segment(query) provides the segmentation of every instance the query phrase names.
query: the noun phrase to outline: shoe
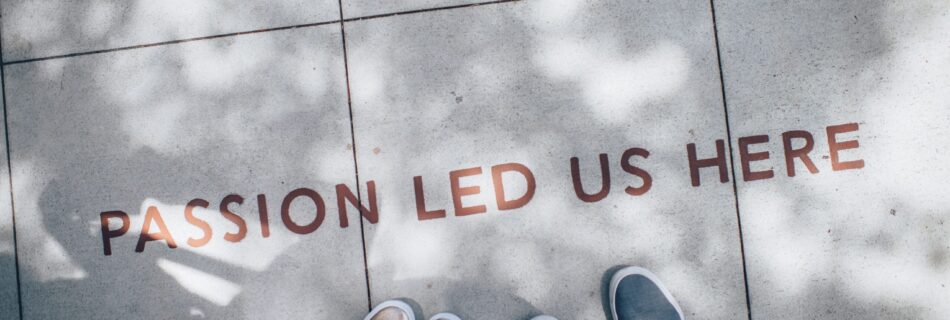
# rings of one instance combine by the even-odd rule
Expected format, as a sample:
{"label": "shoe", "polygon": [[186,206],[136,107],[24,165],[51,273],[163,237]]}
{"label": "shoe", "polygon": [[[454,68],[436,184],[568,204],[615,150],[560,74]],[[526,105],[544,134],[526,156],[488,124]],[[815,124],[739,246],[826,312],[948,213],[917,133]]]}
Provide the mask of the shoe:
{"label": "shoe", "polygon": [[654,274],[644,268],[636,267],[626,267],[613,274],[609,289],[610,306],[612,314],[614,320],[683,320],[682,311],[669,292]]}
{"label": "shoe", "polygon": [[559,320],[551,316],[545,315],[541,315],[531,318],[531,320]]}
{"label": "shoe", "polygon": [[370,311],[363,320],[416,320],[416,319],[413,309],[405,302],[398,300],[388,300],[379,304]]}
{"label": "shoe", "polygon": [[446,312],[442,313],[439,313],[431,317],[430,320],[462,320],[456,315],[451,313],[447,313]]}

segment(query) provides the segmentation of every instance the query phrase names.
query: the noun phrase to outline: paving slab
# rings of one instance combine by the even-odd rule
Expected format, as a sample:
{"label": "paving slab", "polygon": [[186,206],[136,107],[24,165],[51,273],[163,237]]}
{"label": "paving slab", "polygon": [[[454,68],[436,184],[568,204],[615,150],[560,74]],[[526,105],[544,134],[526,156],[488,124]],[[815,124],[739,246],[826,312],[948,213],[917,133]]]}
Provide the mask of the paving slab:
{"label": "paving slab", "polygon": [[11,61],[145,44],[221,34],[337,20],[339,16],[339,4],[337,0],[249,1],[196,1],[182,0],[160,1],[100,1],[54,2],[38,0],[12,0],[3,2],[0,7],[4,15],[2,40],[4,61]]}
{"label": "paving slab", "polygon": [[[752,153],[770,152],[767,160],[750,161],[749,170],[755,180],[741,179],[738,188],[753,319],[946,319],[950,309],[950,204],[945,185],[950,176],[947,160],[950,155],[950,108],[946,108],[950,97],[950,4],[945,1],[771,1],[755,2],[724,0],[715,2],[728,108],[736,161],[740,160],[740,138],[767,134],[769,142],[747,138],[748,159],[762,159]],[[782,133],[799,130],[807,133],[788,133],[792,156],[805,153],[808,135],[813,139],[808,157],[816,174],[811,172],[802,157],[792,157],[795,176],[790,178]],[[757,172],[773,169],[773,178]]]}
{"label": "paving slab", "polygon": [[[12,205],[10,201],[10,194],[9,173],[7,159],[4,155],[0,160],[0,319],[19,319],[18,291],[14,236]],[[0,139],[0,150],[6,151],[6,139]],[[5,129],[5,122],[0,122],[0,129]],[[0,120],[3,120],[3,115],[0,115]],[[2,79],[0,79],[0,86],[2,86]],[[0,106],[4,103],[0,100]]]}
{"label": "paving slab", "polygon": [[[691,319],[740,319],[746,316],[739,237],[732,184],[720,182],[716,169],[703,169],[700,188],[691,186],[686,144],[697,143],[701,156],[714,156],[716,139],[727,139],[709,3],[690,1],[645,2],[525,1],[347,22],[346,29],[358,168],[361,184],[373,181],[377,193],[378,223],[364,222],[372,303],[398,297],[413,299],[429,315],[446,310],[457,312],[465,319],[525,319],[543,312],[564,319],[603,319],[607,272],[621,265],[640,265],[658,274]],[[596,201],[601,179],[600,154],[606,154],[611,187],[604,197]],[[627,164],[645,170],[652,184],[646,188],[644,174],[632,174],[621,166],[622,154],[635,147],[650,152],[630,151]],[[581,201],[574,191],[570,158],[577,157],[579,183],[591,202]],[[508,163],[516,164],[498,167],[500,184],[496,187],[491,168]],[[364,185],[363,204],[371,200]],[[418,202],[415,180],[421,183]]]}
{"label": "paving slab", "polygon": [[[13,178],[20,257],[24,317],[102,319],[135,318],[173,319],[194,318],[265,319],[354,319],[363,316],[368,306],[360,227],[341,228],[335,192],[336,184],[355,185],[340,29],[339,24],[240,36],[5,66]],[[351,222],[358,217],[351,209]]]}
{"label": "paving slab", "polygon": [[356,0],[344,0],[341,2],[344,18],[353,18],[420,10],[468,5],[482,3],[495,2],[498,0],[423,0],[401,1]]}

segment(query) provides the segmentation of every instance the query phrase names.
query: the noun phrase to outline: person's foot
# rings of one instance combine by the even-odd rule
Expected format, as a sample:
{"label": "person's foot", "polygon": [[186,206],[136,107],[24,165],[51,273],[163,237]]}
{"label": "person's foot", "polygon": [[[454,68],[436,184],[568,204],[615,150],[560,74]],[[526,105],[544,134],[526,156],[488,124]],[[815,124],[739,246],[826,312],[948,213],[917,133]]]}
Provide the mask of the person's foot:
{"label": "person's foot", "polygon": [[431,317],[430,320],[462,320],[456,315],[451,313],[447,313],[446,312],[442,313],[439,313]]}
{"label": "person's foot", "polygon": [[531,318],[531,320],[559,320],[551,316],[545,315],[541,315]]}
{"label": "person's foot", "polygon": [[611,280],[609,291],[610,304],[613,320],[683,320],[682,312],[677,303],[656,276],[646,269],[638,267],[626,267],[614,273]]}
{"label": "person's foot", "polygon": [[414,312],[408,304],[402,301],[396,300],[389,300],[379,304],[370,311],[363,320],[416,320]]}

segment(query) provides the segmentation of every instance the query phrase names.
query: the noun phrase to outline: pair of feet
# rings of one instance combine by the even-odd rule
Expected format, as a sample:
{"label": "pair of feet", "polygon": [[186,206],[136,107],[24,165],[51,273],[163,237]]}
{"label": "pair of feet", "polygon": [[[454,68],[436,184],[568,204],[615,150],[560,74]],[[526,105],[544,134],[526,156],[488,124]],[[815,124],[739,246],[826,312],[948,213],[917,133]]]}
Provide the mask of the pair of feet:
{"label": "pair of feet", "polygon": [[[682,311],[669,292],[656,276],[649,271],[639,267],[626,267],[617,271],[612,275],[609,290],[610,308],[612,320],[683,320]],[[390,300],[377,305],[363,320],[417,320],[415,313],[407,303],[397,300]],[[450,313],[440,313],[433,316],[428,320],[461,320],[458,316]],[[532,318],[531,320],[557,320],[556,318],[545,315]]]}

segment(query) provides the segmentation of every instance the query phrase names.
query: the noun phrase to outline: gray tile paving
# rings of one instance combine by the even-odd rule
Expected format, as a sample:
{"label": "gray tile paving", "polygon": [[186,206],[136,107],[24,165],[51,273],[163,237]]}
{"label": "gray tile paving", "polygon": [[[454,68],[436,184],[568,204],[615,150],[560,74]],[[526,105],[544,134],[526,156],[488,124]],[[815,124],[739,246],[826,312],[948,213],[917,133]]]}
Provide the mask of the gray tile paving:
{"label": "gray tile paving", "polygon": [[[357,153],[364,203],[368,198],[365,182],[372,179],[378,192],[379,222],[364,222],[373,303],[400,296],[417,301],[427,315],[450,309],[469,319],[519,319],[546,312],[564,319],[601,319],[605,272],[619,265],[643,265],[660,275],[691,319],[744,319],[746,310],[732,183],[720,183],[714,169],[703,169],[699,188],[691,185],[685,144],[696,143],[703,158],[715,151],[714,141],[726,136],[709,4],[701,1],[648,2],[522,1],[350,22],[346,24]],[[341,228],[335,185],[356,186],[338,24],[5,66],[25,318],[224,318],[361,318],[367,304],[358,214],[347,204],[349,227]],[[812,319],[943,318],[950,310],[950,236],[943,184],[950,176],[947,166],[950,66],[950,6],[940,1],[746,2],[715,0],[754,318]],[[48,4],[37,1],[3,1],[3,58],[7,61],[338,19],[337,2],[235,5],[182,2],[144,3]],[[16,277],[8,185],[0,182],[0,320],[16,316]],[[324,218],[316,232],[296,235],[281,218],[282,199],[300,186],[316,190],[325,204]],[[530,170],[537,187],[524,207],[507,209],[496,198],[492,167],[504,163],[520,163]],[[470,1],[342,2],[346,18],[474,3]],[[585,191],[598,188],[597,154],[608,154],[612,190],[601,200],[586,204],[575,195],[569,158],[578,157]],[[805,130],[814,140],[809,157],[817,173],[811,174],[802,158],[791,158],[796,175],[789,178],[782,132]],[[642,181],[621,168],[621,153],[634,146],[649,150],[649,157],[630,160],[651,174],[652,186],[645,195],[629,195],[623,190]],[[129,232],[110,240],[111,254],[106,257],[99,213],[116,209],[129,213]],[[145,241],[141,254],[135,251],[147,220],[154,238],[161,227],[148,212],[158,212],[178,247],[170,250],[162,240]],[[246,234],[237,244],[227,241],[242,229],[217,208],[230,193],[242,195],[245,202],[229,206],[245,222]],[[191,211],[213,230],[208,244],[199,247],[203,228],[183,213],[192,198],[208,199],[210,208]],[[530,189],[518,172],[501,174],[507,201]],[[768,150],[769,159],[751,162],[746,172],[773,171],[770,178],[744,182],[743,160]],[[292,222],[307,222],[314,207],[298,197],[290,208]],[[828,126],[854,123],[835,136],[842,151],[829,151]],[[420,179],[429,218],[421,221],[413,179]],[[266,238],[256,195],[265,193],[269,220]],[[457,171],[459,202],[454,202],[451,171],[476,167],[482,172]],[[846,166],[862,159],[861,168],[834,170],[835,157]],[[768,135],[769,142],[741,145],[756,135]],[[0,161],[0,180],[7,178],[5,158]],[[122,219],[114,217],[105,232],[116,229]],[[791,149],[801,148],[804,140],[793,137]]]}
{"label": "gray tile paving", "polygon": [[[366,225],[366,242],[373,303],[402,296],[417,301],[427,315],[446,310],[456,311],[466,319],[524,319],[544,312],[564,319],[604,319],[603,287],[607,270],[618,265],[640,265],[655,271],[672,291],[690,319],[742,319],[746,314],[738,231],[731,183],[720,183],[714,169],[704,169],[700,187],[691,187],[686,144],[697,143],[702,156],[715,152],[714,140],[727,138],[709,3],[692,1],[561,2],[527,1],[408,15],[348,23],[346,27],[358,165],[362,181],[372,179],[378,191],[379,222]],[[529,167],[537,184],[532,200],[518,209],[498,210],[491,166],[513,162]],[[607,153],[612,183],[606,198],[590,204],[578,199],[572,186],[570,159],[578,156],[583,187],[591,193],[599,184],[598,158],[599,153]],[[648,159],[633,157],[629,162],[648,170],[653,184],[647,193],[636,197],[624,193],[626,186],[640,186],[643,180],[620,169],[621,153],[636,146],[650,151]],[[421,177],[426,211],[444,209],[445,217],[420,221],[413,183],[416,176]],[[530,189],[518,172],[501,175],[508,201]],[[452,198],[450,171],[478,167],[482,174],[459,173],[457,194],[478,193],[461,197],[458,210]],[[423,217],[438,217],[440,213],[422,213]]]}
{"label": "gray tile paving", "polygon": [[[715,1],[728,106],[735,145],[742,136],[768,135],[769,143],[749,145],[750,153],[769,151],[770,159],[750,163],[750,171],[774,170],[774,178],[739,182],[738,191],[744,235],[753,318],[767,319],[945,319],[950,311],[950,234],[950,203],[945,186],[950,174],[946,161],[950,153],[950,109],[946,108],[950,95],[950,3],[943,1],[775,1],[755,2],[725,0]],[[793,130],[808,130],[814,141],[809,157],[818,173],[810,174],[801,158],[793,158],[795,177],[789,177],[781,133]],[[834,170],[832,163],[836,153],[840,162],[863,161],[862,169]],[[839,134],[829,143],[827,126],[856,123]],[[792,139],[792,149],[805,149],[805,138]],[[843,143],[841,152],[830,151],[829,146]],[[851,148],[850,140],[859,141]]]}
{"label": "gray tile paving", "polygon": [[[31,319],[68,318],[95,319],[123,318],[356,319],[366,312],[367,300],[359,227],[340,228],[334,185],[355,185],[339,24],[12,65],[5,66],[16,210],[23,218],[17,220],[24,316]],[[306,192],[288,202],[286,196],[299,187],[317,191],[325,204],[322,221],[318,220],[316,200],[308,200]],[[122,217],[109,218],[103,231],[100,213],[119,210],[129,214],[129,230],[121,236]],[[245,201],[228,205],[233,216],[218,210],[228,194],[241,195]],[[267,224],[260,217],[260,193],[265,195]],[[163,228],[178,247],[171,250]],[[203,208],[194,198],[208,200],[208,209]],[[109,239],[111,254],[107,256],[103,239]],[[284,203],[289,203],[286,218],[281,214]],[[352,209],[349,220],[357,221]]]}
{"label": "gray tile paving", "polygon": [[2,40],[4,61],[11,61],[167,41],[245,31],[335,20],[339,19],[339,5],[337,0],[295,1],[194,1],[182,0],[160,1],[84,1],[54,2],[38,0],[12,0],[1,2],[0,7],[4,15]]}
{"label": "gray tile paving", "polygon": [[[19,319],[17,289],[17,278],[15,248],[13,230],[12,208],[10,200],[9,175],[6,155],[0,157],[0,319]],[[0,150],[6,151],[6,139],[0,139]],[[0,130],[4,129],[4,122],[0,122]],[[0,121],[4,115],[0,114]]]}

